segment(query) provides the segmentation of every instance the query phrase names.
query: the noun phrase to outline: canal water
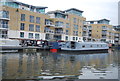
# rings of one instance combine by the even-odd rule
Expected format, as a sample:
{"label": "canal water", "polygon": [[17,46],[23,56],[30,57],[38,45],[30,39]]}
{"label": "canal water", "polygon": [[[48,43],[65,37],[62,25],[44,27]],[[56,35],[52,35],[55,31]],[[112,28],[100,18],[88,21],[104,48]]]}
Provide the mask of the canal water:
{"label": "canal water", "polygon": [[70,52],[64,53],[54,53],[47,51],[31,52],[27,52],[9,53],[2,53],[0,56],[2,60],[2,67],[0,67],[2,70],[2,79],[118,79],[118,59],[120,52],[120,50],[113,50],[112,52],[110,49],[108,53],[96,53],[92,54],[90,53],[86,54],[78,53],[80,54],[73,52],[75,53],[68,53]]}

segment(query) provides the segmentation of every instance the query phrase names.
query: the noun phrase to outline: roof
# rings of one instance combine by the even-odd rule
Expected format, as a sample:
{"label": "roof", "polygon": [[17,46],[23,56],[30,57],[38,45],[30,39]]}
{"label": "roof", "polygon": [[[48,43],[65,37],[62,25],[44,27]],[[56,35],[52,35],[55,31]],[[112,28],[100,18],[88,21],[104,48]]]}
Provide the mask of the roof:
{"label": "roof", "polygon": [[38,8],[49,8],[47,7],[39,6],[35,6],[24,3],[14,0],[10,0],[8,1],[14,2],[18,4],[20,4],[33,7]]}
{"label": "roof", "polygon": [[67,15],[67,14],[63,12],[65,11],[58,10],[54,10],[56,11],[51,11],[47,12],[47,14],[58,13],[65,15]]}
{"label": "roof", "polygon": [[107,21],[111,21],[107,19],[101,19],[99,20],[95,20],[85,21],[88,22],[96,22],[106,20]]}
{"label": "roof", "polygon": [[100,19],[102,20],[97,20],[99,21],[106,20],[107,21],[111,21],[107,19]]}
{"label": "roof", "polygon": [[71,8],[64,11],[67,12],[73,10],[80,12],[84,13],[82,12],[85,12],[78,9],[74,8]]}

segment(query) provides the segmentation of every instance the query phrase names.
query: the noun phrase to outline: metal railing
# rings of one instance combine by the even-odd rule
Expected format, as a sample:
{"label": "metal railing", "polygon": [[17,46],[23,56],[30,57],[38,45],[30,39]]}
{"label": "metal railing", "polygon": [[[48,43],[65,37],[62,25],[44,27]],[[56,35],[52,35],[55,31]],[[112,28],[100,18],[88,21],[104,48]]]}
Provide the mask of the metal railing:
{"label": "metal railing", "polygon": [[102,35],[107,35],[107,32],[102,32]]}
{"label": "metal railing", "polygon": [[102,28],[102,30],[107,30],[107,28]]}
{"label": "metal railing", "polygon": [[1,19],[10,20],[10,18],[9,17],[5,17],[1,15],[0,18]]}
{"label": "metal railing", "polygon": [[63,28],[65,26],[61,25],[55,25],[55,27],[59,28]]}
{"label": "metal railing", "polygon": [[55,31],[55,34],[65,34],[65,32],[61,31]]}
{"label": "metal railing", "polygon": [[55,26],[55,25],[49,22],[46,22],[45,25],[50,26]]}
{"label": "metal railing", "polygon": [[0,29],[8,29],[9,27],[9,25],[7,24],[0,24]]}
{"label": "metal railing", "polygon": [[83,31],[87,31],[88,29],[87,28],[83,28]]}
{"label": "metal railing", "polygon": [[54,31],[52,30],[45,30],[45,33],[50,33],[54,34]]}

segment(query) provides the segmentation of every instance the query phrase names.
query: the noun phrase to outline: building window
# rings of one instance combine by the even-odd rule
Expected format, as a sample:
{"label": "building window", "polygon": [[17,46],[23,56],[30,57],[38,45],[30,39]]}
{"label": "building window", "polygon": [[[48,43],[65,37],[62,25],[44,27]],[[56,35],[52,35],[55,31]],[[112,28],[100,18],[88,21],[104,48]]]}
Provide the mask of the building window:
{"label": "building window", "polygon": [[32,7],[31,6],[30,11],[34,12],[34,7]]}
{"label": "building window", "polygon": [[70,28],[70,27],[69,23],[66,23],[66,28]]}
{"label": "building window", "polygon": [[29,31],[34,31],[34,26],[35,25],[31,24],[29,26]]}
{"label": "building window", "polygon": [[24,32],[20,32],[20,37],[24,37]]}
{"label": "building window", "polygon": [[0,30],[0,38],[6,38],[4,39],[8,38],[8,32],[5,30]]}
{"label": "building window", "polygon": [[68,36],[66,36],[66,40],[68,40]]}
{"label": "building window", "polygon": [[107,27],[106,26],[102,26],[102,29],[107,29]]}
{"label": "building window", "polygon": [[39,34],[35,34],[35,39],[39,39],[40,37],[40,35]]}
{"label": "building window", "polygon": [[36,9],[36,12],[41,13],[45,13],[45,9],[38,9],[40,8]]}
{"label": "building window", "polygon": [[38,25],[36,25],[36,32],[40,32],[40,26]]}
{"label": "building window", "polygon": [[78,22],[77,21],[77,19],[75,18],[73,18],[74,23]]}
{"label": "building window", "polygon": [[69,30],[66,30],[66,35],[70,34],[69,33]]}
{"label": "building window", "polygon": [[55,24],[56,27],[64,27],[64,23],[59,21],[56,21]]}
{"label": "building window", "polygon": [[90,21],[90,24],[94,24],[94,21]]}
{"label": "building window", "polygon": [[73,40],[75,40],[75,37],[73,37]]}
{"label": "building window", "polygon": [[5,18],[9,18],[9,12],[7,11],[1,11],[2,13],[2,17]]}
{"label": "building window", "polygon": [[1,20],[0,23],[0,28],[8,28],[8,21],[4,20]]}
{"label": "building window", "polygon": [[[5,1],[5,5],[3,2],[3,5],[10,6],[8,7],[18,8],[19,7],[18,3],[16,3],[11,1],[5,0],[6,2]],[[4,1],[4,0],[3,0],[3,1]]]}
{"label": "building window", "polygon": [[40,17],[36,17],[36,23],[39,24],[40,24]]}
{"label": "building window", "polygon": [[25,21],[25,14],[21,14],[21,21]]}
{"label": "building window", "polygon": [[34,23],[34,16],[31,16],[30,14],[30,22]]}
{"label": "building window", "polygon": [[78,30],[78,25],[75,25],[74,23],[74,29],[77,30]]}
{"label": "building window", "polygon": [[33,38],[33,33],[29,33],[29,38]]}
{"label": "building window", "polygon": [[21,23],[20,28],[20,30],[24,30],[25,28],[25,23]]}
{"label": "building window", "polygon": [[99,47],[99,45],[96,46]]}
{"label": "building window", "polygon": [[78,36],[78,31],[73,31],[73,35],[76,36]]}

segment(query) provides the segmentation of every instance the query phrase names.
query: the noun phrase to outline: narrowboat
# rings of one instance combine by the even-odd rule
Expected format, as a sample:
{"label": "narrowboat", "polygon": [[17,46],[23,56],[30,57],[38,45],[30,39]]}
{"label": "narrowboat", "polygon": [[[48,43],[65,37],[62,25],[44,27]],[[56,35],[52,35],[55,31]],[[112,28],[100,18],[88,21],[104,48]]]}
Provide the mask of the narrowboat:
{"label": "narrowboat", "polygon": [[100,51],[107,50],[108,52],[109,47],[107,43],[99,42],[78,42],[70,41],[66,41],[68,42],[63,42],[65,43],[61,44],[61,51]]}

